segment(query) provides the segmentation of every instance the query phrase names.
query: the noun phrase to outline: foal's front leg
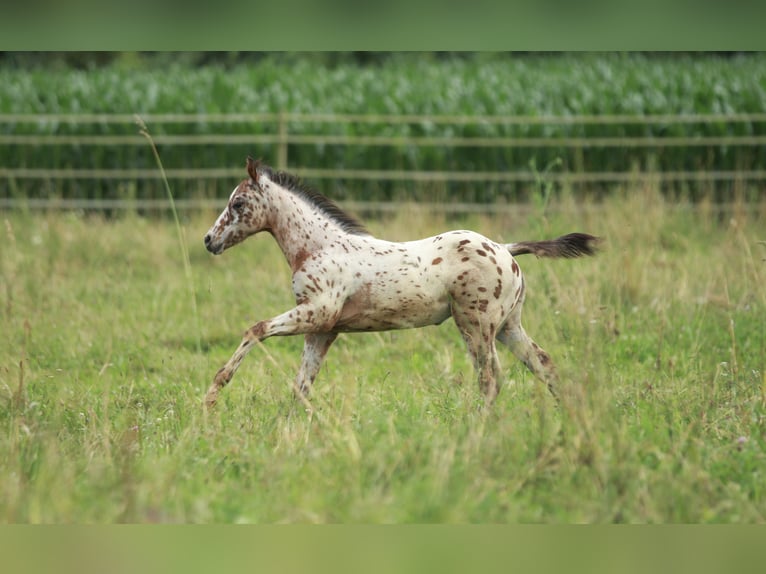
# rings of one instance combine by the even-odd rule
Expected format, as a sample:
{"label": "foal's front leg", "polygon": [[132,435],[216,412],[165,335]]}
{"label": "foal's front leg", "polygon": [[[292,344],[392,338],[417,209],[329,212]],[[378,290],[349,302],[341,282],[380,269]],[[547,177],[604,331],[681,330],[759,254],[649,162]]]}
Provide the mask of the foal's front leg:
{"label": "foal's front leg", "polygon": [[300,368],[296,378],[294,392],[302,395],[307,396],[314,381],[318,373],[322,363],[330,347],[337,337],[337,333],[331,332],[326,332],[322,333],[306,333]]}
{"label": "foal's front leg", "polygon": [[[269,320],[260,321],[247,330],[238,348],[227,362],[217,373],[212,384],[207,391],[205,402],[208,408],[213,407],[216,403],[220,389],[229,383],[245,357],[255,344],[272,336],[282,336],[324,332],[332,325],[333,313],[326,310],[322,312],[314,306],[304,304]],[[300,372],[310,372],[302,366]],[[326,345],[328,349],[332,340]]]}

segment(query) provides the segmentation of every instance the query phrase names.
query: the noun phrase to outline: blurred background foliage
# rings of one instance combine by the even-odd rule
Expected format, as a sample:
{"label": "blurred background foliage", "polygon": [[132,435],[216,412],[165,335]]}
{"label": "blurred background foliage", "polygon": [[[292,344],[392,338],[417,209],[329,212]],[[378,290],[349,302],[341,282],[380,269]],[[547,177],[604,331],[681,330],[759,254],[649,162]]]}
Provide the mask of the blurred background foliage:
{"label": "blurred background foliage", "polygon": [[[557,138],[741,138],[766,136],[766,89],[766,54],[734,52],[720,53],[361,52],[0,52],[0,114],[6,114],[0,133],[14,143],[14,136],[135,136],[138,130],[131,121],[121,123],[44,119],[14,121],[14,114],[366,114],[431,116],[520,116],[525,117],[711,115],[754,114],[744,121],[685,122],[542,123],[439,123],[424,118],[406,122],[327,122],[296,120],[286,127],[293,136],[421,138],[543,138],[554,143]],[[289,169],[378,170],[509,173],[552,170],[561,173],[616,172],[750,172],[762,170],[766,164],[766,146],[724,143],[663,146],[644,145],[619,147],[551,145],[510,146],[360,145],[314,141],[290,144],[286,150]],[[419,183],[384,180],[326,180],[317,186],[337,199],[372,200],[407,199],[474,202],[517,201],[540,189],[539,181]],[[155,169],[149,145],[50,144],[0,145],[0,166],[9,169]],[[68,179],[52,182],[16,178],[0,178],[0,197],[21,197],[152,198],[164,196],[159,180]],[[276,165],[279,152],[275,143],[239,142],[159,145],[167,169],[231,169],[242,166],[248,153]],[[215,135],[253,136],[275,134],[282,128],[277,121],[251,120],[216,122],[203,119],[189,123],[147,123],[154,136]],[[214,178],[174,184],[177,196],[227,196],[234,180]],[[724,199],[733,192],[730,180],[717,183],[671,182],[672,191],[697,195],[710,189]],[[759,186],[750,184],[748,193],[761,194]],[[609,184],[590,186],[602,192]]]}

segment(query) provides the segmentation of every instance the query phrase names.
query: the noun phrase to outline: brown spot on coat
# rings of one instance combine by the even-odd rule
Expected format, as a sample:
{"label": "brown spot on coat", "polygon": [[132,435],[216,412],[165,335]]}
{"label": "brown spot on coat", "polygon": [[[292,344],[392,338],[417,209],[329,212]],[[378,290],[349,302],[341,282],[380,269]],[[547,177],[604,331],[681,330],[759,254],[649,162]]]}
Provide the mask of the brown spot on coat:
{"label": "brown spot on coat", "polygon": [[442,257],[438,257],[434,259],[433,260],[431,264],[433,265],[437,265],[443,261],[443,259]]}
{"label": "brown spot on coat", "polygon": [[254,339],[261,340],[265,334],[266,326],[266,321],[260,321],[248,330],[247,334]]}
{"label": "brown spot on coat", "polygon": [[485,249],[489,252],[493,254],[495,253],[495,251],[488,243],[484,242],[482,242],[482,246]]}

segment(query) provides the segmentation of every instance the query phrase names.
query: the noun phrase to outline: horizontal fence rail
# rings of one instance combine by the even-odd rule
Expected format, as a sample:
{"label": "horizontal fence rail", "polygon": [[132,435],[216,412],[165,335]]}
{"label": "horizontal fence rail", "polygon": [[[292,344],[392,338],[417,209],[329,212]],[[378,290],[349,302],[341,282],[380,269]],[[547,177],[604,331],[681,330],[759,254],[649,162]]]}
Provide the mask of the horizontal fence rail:
{"label": "horizontal fence rail", "polygon": [[[377,181],[454,182],[536,182],[542,176],[528,172],[488,172],[375,170],[296,168],[294,172],[302,178],[321,179],[343,179]],[[752,170],[744,172],[727,171],[673,172],[600,172],[576,173],[550,173],[545,175],[546,180],[559,183],[568,183],[652,181],[660,180],[669,182],[688,181],[743,181],[766,180],[766,170]],[[131,169],[102,170],[98,169],[0,169],[0,178],[69,180],[88,179],[111,180],[150,180],[163,178],[160,169],[135,170]],[[211,179],[242,179],[243,168],[225,168],[221,169],[169,169],[164,172],[168,179],[188,180]]]}
{"label": "horizontal fence rail", "polygon": [[[93,199],[27,199],[22,204],[9,198],[0,198],[0,209],[18,209],[50,211],[51,210],[84,211],[142,211],[156,213],[171,209],[168,200]],[[499,203],[466,203],[456,202],[444,203],[407,203],[407,211],[416,210],[421,213],[426,214],[430,212],[444,214],[512,214],[516,216],[533,215],[540,212],[533,204]],[[402,211],[402,204],[389,201],[346,201],[339,202],[342,207],[356,214],[398,213]],[[225,199],[201,199],[174,200],[174,206],[177,211],[219,211],[225,204]],[[707,204],[702,208],[698,205],[682,202],[667,206],[678,211],[692,211],[697,209],[704,209],[717,214],[726,214],[734,212],[739,208],[737,202]],[[593,213],[599,213],[608,208],[604,203],[588,202],[577,207],[578,211]],[[553,204],[546,207],[548,213],[569,211],[572,206],[562,206]],[[766,214],[761,207],[761,214]]]}
{"label": "horizontal fence rail", "polygon": [[[766,144],[766,136],[681,137],[642,137],[542,138],[527,137],[515,138],[493,137],[430,137],[315,135],[288,135],[284,137],[276,135],[207,134],[203,135],[158,135],[153,138],[157,145],[184,145],[193,146],[217,144],[277,144],[383,146],[398,146],[491,147],[519,148],[556,147],[579,148],[590,147],[694,147],[717,146],[761,146]],[[62,135],[40,136],[18,135],[0,135],[0,145],[20,145],[43,146],[72,145],[125,146],[145,146],[147,142],[143,136],[78,136]]]}
{"label": "horizontal fence rail", "polygon": [[[152,138],[163,154],[175,148],[213,148],[229,146],[268,146],[274,157],[266,158],[275,167],[292,171],[304,178],[341,181],[539,184],[542,176],[549,183],[577,185],[654,181],[665,183],[684,182],[721,182],[761,184],[766,181],[766,169],[760,159],[766,146],[766,114],[741,113],[697,115],[531,116],[474,116],[307,114],[285,112],[244,114],[148,114],[140,117],[150,128],[158,128]],[[745,149],[752,159],[744,169],[662,169],[588,170],[576,169],[535,171],[523,164],[512,169],[498,164],[497,170],[405,169],[395,165],[390,169],[290,165],[290,153],[298,146],[358,148],[378,147],[399,150],[419,150],[424,148],[507,150],[569,150],[578,155],[591,150],[643,150],[660,154],[664,151],[707,148],[720,154]],[[161,180],[163,174],[157,169],[127,165],[104,167],[59,166],[25,160],[44,149],[54,154],[67,149],[123,150],[149,146],[146,138],[138,134],[137,115],[127,114],[0,114],[0,144],[22,160],[0,166],[0,208],[13,207],[23,200],[23,193],[11,193],[25,181],[98,182]],[[349,126],[377,126],[411,126],[414,131],[427,131],[435,126],[471,126],[480,132],[489,126],[532,126],[554,128],[562,126],[627,126],[653,133],[640,135],[510,136],[498,135],[370,135],[354,133],[321,133],[320,126],[331,127],[330,131],[349,132]],[[171,180],[201,180],[226,182],[227,188],[244,175],[243,157],[231,156],[237,167],[168,167],[164,174]],[[687,126],[695,123],[727,132],[722,135],[672,136],[674,126]],[[70,205],[133,205],[129,200],[69,197]],[[233,133],[232,127],[247,132],[250,125],[254,133]],[[66,205],[66,202],[51,200],[50,205]],[[46,198],[35,198],[35,205],[44,203]],[[169,128],[182,133],[160,133]],[[753,132],[753,125],[764,125]],[[123,133],[108,133],[115,129]]]}

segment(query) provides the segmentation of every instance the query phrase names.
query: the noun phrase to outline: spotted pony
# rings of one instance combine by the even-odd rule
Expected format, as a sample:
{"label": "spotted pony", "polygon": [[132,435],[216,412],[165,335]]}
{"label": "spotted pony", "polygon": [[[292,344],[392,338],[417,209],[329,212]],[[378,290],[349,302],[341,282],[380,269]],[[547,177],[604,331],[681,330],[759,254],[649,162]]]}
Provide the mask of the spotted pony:
{"label": "spotted pony", "polygon": [[528,336],[520,321],[525,294],[525,282],[514,256],[530,253],[540,257],[574,257],[593,254],[597,237],[577,232],[551,240],[499,244],[473,231],[454,230],[421,240],[398,243],[372,237],[362,225],[325,197],[302,184],[295,176],[273,169],[247,157],[248,176],[232,192],[228,204],[203,239],[208,251],[216,255],[261,231],[268,231],[279,245],[291,269],[295,307],[275,317],[258,322],[246,331],[235,353],[217,373],[204,401],[210,407],[216,404],[220,390],[229,383],[246,355],[256,344],[272,336],[304,335],[304,347],[294,389],[306,396],[329,349],[339,333],[380,331],[437,325],[452,317],[466,344],[476,370],[480,387],[489,402],[499,393],[501,372],[495,341],[505,344],[555,395],[556,375],[550,356]]}

